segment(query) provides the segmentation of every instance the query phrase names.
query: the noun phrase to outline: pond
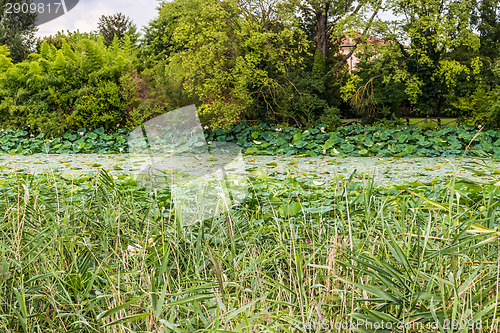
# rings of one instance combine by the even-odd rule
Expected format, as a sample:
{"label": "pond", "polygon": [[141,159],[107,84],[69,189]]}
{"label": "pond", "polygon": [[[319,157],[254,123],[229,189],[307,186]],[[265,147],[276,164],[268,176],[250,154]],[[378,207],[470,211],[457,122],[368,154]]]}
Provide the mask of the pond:
{"label": "pond", "polygon": [[[246,173],[262,173],[275,178],[283,178],[289,175],[296,177],[304,177],[331,181],[348,177],[355,171],[353,177],[360,180],[374,175],[376,185],[386,185],[391,183],[414,182],[428,182],[437,178],[453,176],[463,177],[477,181],[486,176],[473,172],[468,168],[473,168],[477,171],[481,171],[485,165],[492,165],[500,171],[499,161],[488,159],[484,160],[468,158],[400,158],[358,157],[336,158],[325,156],[314,157],[274,156],[243,156],[242,161]],[[58,172],[77,175],[96,172],[103,168],[112,174],[124,173],[128,174],[138,172],[141,167],[141,159],[128,154],[35,154],[33,155],[0,155],[0,168],[2,172],[19,171],[33,173]],[[157,160],[174,166],[179,169],[201,170],[205,168],[217,166],[218,160],[214,158],[206,159],[195,157],[180,156],[156,158]]]}

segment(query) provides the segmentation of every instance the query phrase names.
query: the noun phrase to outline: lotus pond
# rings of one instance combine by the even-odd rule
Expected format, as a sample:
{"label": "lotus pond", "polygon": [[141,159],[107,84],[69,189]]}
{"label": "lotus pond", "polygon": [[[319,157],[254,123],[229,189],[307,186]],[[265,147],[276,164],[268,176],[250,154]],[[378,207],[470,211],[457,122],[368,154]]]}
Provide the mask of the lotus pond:
{"label": "lotus pond", "polygon": [[[289,176],[297,178],[312,179],[328,182],[348,177],[352,174],[355,179],[374,178],[376,186],[405,182],[425,182],[453,177],[463,178],[479,181],[489,175],[488,170],[500,173],[500,166],[496,160],[475,158],[428,158],[410,157],[406,158],[388,157],[353,157],[337,158],[325,156],[311,157],[277,156],[242,156],[247,175],[258,175],[265,177],[281,179]],[[139,171],[141,163],[128,154],[34,154],[32,155],[0,155],[0,168],[2,172],[18,171],[38,174],[58,172],[67,177],[99,172],[103,169],[111,174],[129,174]],[[217,167],[220,163],[215,159],[202,160],[197,158],[177,156],[173,157],[157,158],[165,160],[177,159],[174,164],[183,169],[194,168]]]}

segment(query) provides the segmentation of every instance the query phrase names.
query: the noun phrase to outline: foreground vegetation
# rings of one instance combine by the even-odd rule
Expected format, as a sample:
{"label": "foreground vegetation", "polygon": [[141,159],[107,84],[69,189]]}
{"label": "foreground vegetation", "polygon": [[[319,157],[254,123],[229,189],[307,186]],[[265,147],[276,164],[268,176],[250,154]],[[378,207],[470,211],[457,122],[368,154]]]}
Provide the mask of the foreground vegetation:
{"label": "foreground vegetation", "polygon": [[498,316],[499,256],[500,247],[498,226],[499,206],[498,179],[494,176],[482,183],[450,178],[424,183],[401,184],[389,187],[375,187],[369,178],[332,179],[327,182],[298,175],[291,169],[285,180],[276,180],[257,170],[251,178],[249,196],[241,205],[232,207],[228,213],[191,226],[181,226],[175,221],[169,190],[150,191],[136,186],[131,177],[125,175],[112,177],[107,174],[74,177],[55,174],[35,176],[18,172],[6,174],[0,181],[0,244],[2,255],[0,266],[0,329],[6,332],[44,332],[67,331],[84,332],[161,331],[184,332],[198,330],[256,331],[267,330],[280,332],[316,331],[320,323],[344,332],[349,324],[370,328],[373,323],[410,322],[431,325],[429,329],[415,325],[406,332],[457,332],[477,332],[486,332]]}

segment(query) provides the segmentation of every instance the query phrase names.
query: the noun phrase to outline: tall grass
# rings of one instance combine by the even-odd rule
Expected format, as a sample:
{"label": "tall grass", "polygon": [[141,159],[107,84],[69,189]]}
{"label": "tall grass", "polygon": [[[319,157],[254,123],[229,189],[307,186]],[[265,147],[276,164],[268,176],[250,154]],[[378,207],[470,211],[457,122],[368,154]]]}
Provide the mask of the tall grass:
{"label": "tall grass", "polygon": [[[394,325],[388,332],[483,332],[498,331],[491,323],[499,315],[498,302],[500,234],[498,230],[499,194],[495,179],[482,183],[456,179],[426,184],[415,183],[390,187],[376,187],[372,179],[334,179],[324,184],[291,175],[283,180],[262,177],[253,178],[249,198],[228,213],[186,228],[175,223],[169,191],[150,191],[136,187],[128,176],[112,177],[105,173],[71,179],[57,174],[36,176],[10,172],[0,182],[0,332],[171,332],[206,331],[276,332],[317,331],[369,331],[384,322]],[[407,328],[395,329],[400,322],[407,324]]]}

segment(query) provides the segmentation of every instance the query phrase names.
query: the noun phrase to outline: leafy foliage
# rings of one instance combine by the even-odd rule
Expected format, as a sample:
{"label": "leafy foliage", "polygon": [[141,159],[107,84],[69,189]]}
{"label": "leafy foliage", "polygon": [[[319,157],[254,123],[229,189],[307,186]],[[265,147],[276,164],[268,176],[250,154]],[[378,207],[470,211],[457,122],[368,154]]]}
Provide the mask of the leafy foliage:
{"label": "leafy foliage", "polygon": [[8,46],[10,51],[13,62],[17,63],[25,59],[30,52],[34,44],[35,40],[34,34],[36,30],[34,26],[36,19],[36,13],[27,12],[21,10],[17,14],[12,7],[10,13],[7,12],[7,4],[16,5],[21,5],[27,2],[20,0],[0,0],[0,46],[4,45]]}
{"label": "leafy foliage", "polygon": [[47,138],[42,132],[41,134],[28,128],[25,130],[16,131],[7,129],[0,132],[0,153],[15,154],[30,154],[45,153],[50,154],[91,153],[107,154],[108,153],[122,153],[128,151],[128,137],[129,131],[125,129],[118,129],[113,133],[107,134],[103,128],[99,128],[89,132],[84,128],[80,128],[77,132],[69,131],[59,138]]}
{"label": "leafy foliage", "polygon": [[350,103],[356,112],[365,122],[372,123],[378,119],[389,119],[393,116],[402,116],[408,114],[408,110],[410,95],[405,92],[406,86],[402,77],[405,69],[404,65],[405,61],[404,52],[404,47],[394,40],[386,40],[384,44],[378,43],[374,43],[360,47],[360,52],[358,55],[360,62],[355,73],[350,77],[348,82],[341,88],[342,94],[342,98]]}
{"label": "leafy foliage", "polygon": [[[481,84],[483,60],[479,56],[480,39],[474,33],[470,21],[470,1],[446,1],[439,4],[432,1],[420,0],[409,3],[405,1],[395,1],[395,12],[400,15],[404,15],[405,19],[389,24],[378,26],[378,32],[383,35],[384,39],[362,47],[357,55],[361,61],[353,76],[342,89],[344,99],[350,103],[364,119],[372,123],[378,119],[404,115],[419,116],[466,116],[477,107],[472,104],[472,96]],[[410,40],[410,45],[404,45]]]}
{"label": "leafy foliage", "polygon": [[492,85],[488,94],[484,102],[488,106],[487,110],[489,109],[487,120],[489,124],[496,127],[500,126],[500,61],[498,61],[496,65],[493,69],[494,76],[496,80]]}
{"label": "leafy foliage", "polygon": [[[498,303],[495,290],[498,280],[498,232],[496,222],[500,213],[497,178],[493,173],[482,183],[452,179],[378,187],[370,180],[353,172],[349,178],[333,178],[327,182],[296,173],[292,164],[287,176],[279,180],[257,169],[250,178],[252,190],[242,205],[232,207],[227,216],[218,216],[184,228],[174,223],[175,207],[169,190],[150,191],[137,187],[130,176],[106,174],[74,176],[57,173],[34,175],[18,172],[3,174],[0,195],[0,243],[4,252],[1,263],[0,296],[0,328],[5,331],[25,332],[66,330],[95,331],[106,329],[151,332],[173,329],[180,331],[215,330],[221,327],[244,327],[251,331],[266,330],[307,332],[320,327],[345,327],[353,316],[368,326],[381,323],[431,325],[443,332],[457,331],[450,325],[458,318],[467,319],[466,324],[458,320],[458,325],[484,327],[496,318]],[[303,312],[308,313],[307,321],[300,319]],[[63,312],[57,320],[50,320]]]}
{"label": "leafy foliage", "polygon": [[130,39],[126,36],[122,45],[115,41],[110,47],[106,47],[102,38],[94,40],[77,34],[72,34],[64,37],[59,36],[60,49],[48,41],[41,42],[39,54],[34,54],[26,61],[11,66],[5,49],[0,56],[0,64],[5,70],[0,75],[0,122],[4,127],[23,128],[28,124],[46,134],[58,136],[67,130],[83,127],[94,129],[101,127],[108,129],[115,128],[117,124],[133,126],[138,126],[137,122],[142,121],[141,113],[148,112],[147,106],[140,106],[139,79],[135,67],[136,59],[134,51],[135,47]]}
{"label": "leafy foliage", "polygon": [[320,125],[303,131],[293,127],[280,127],[265,125],[250,128],[243,123],[228,130],[216,129],[208,134],[207,141],[233,141],[243,148],[246,154],[281,155],[305,155],[309,156],[326,155],[342,157],[349,156],[389,156],[404,157],[409,156],[432,157],[441,156],[460,157],[470,154],[474,156],[493,156],[500,159],[500,131],[489,130],[484,132],[470,126],[463,126],[459,128],[446,127],[439,130],[426,130],[416,126],[407,127],[401,126],[394,128],[349,125],[330,132],[325,132],[325,125]]}
{"label": "leafy foliage", "polygon": [[117,13],[113,15],[103,15],[99,18],[98,25],[99,32],[103,37],[106,45],[110,46],[115,38],[116,38],[122,42],[127,35],[131,42],[135,44],[138,39],[139,35],[137,32],[137,28],[130,18],[121,13]]}
{"label": "leafy foliage", "polygon": [[[238,144],[246,155],[296,155],[313,156],[324,155],[342,157],[351,156],[360,157],[364,156],[397,157],[419,156],[424,157],[455,157],[472,156],[500,158],[500,131],[489,130],[483,131],[471,126],[462,126],[458,128],[446,127],[439,130],[429,130],[417,126],[389,128],[377,126],[361,126],[351,125],[338,128],[334,131],[329,132],[324,124],[305,130],[294,127],[284,127],[262,124],[258,126],[253,126],[244,123],[225,129],[206,130],[205,136],[207,143],[224,142],[233,142]],[[110,132],[101,128],[91,131],[81,128],[76,131],[69,131],[57,138],[51,138],[35,129],[27,128],[21,131],[5,130],[0,133],[0,153],[20,154],[49,153],[128,153],[128,130],[121,128]],[[165,130],[166,140],[170,131]]]}
{"label": "leafy foliage", "polygon": [[172,28],[165,37],[171,39],[171,43],[177,52],[171,53],[169,59],[159,66],[165,66],[166,80],[173,82],[174,89],[180,85],[187,96],[199,102],[199,109],[202,117],[209,120],[215,126],[225,126],[235,123],[249,110],[258,98],[268,101],[281,91],[281,87],[274,77],[287,74],[288,69],[300,64],[300,52],[304,46],[304,34],[298,29],[294,29],[292,17],[281,18],[280,8],[261,4],[272,14],[261,16],[250,8],[248,10],[235,1],[229,1],[216,3],[204,0],[189,1],[178,0],[164,3],[159,15],[166,15],[166,25]]}
{"label": "leafy foliage", "polygon": [[499,58],[500,40],[500,5],[497,1],[491,0],[473,0],[475,10],[472,15],[471,19],[471,23],[476,27],[480,34],[480,53],[491,63]]}

